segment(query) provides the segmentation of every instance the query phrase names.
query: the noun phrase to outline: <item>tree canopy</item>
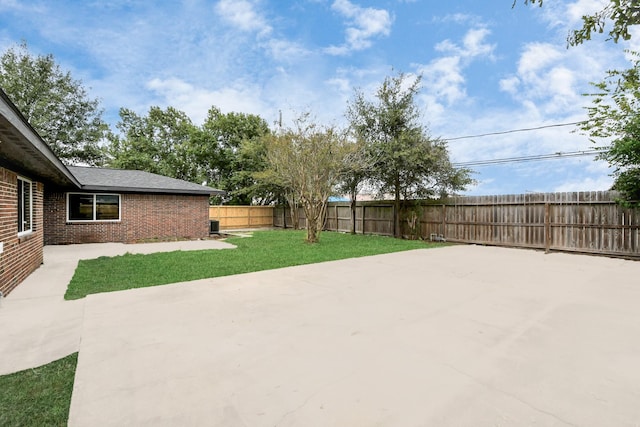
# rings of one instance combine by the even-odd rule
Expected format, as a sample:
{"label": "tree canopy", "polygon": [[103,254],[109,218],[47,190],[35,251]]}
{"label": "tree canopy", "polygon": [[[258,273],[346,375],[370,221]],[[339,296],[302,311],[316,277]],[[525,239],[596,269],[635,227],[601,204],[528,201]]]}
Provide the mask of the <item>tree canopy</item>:
{"label": "tree canopy", "polygon": [[[343,164],[344,170],[337,188],[338,194],[347,194],[350,200],[351,222],[351,234],[356,234],[356,208],[357,196],[373,171],[374,161],[367,149],[366,141],[361,138],[356,134],[351,142],[345,146],[345,158]],[[354,130],[351,130],[352,135]]]}
{"label": "tree canopy", "polygon": [[192,123],[190,118],[183,112],[171,107],[164,109],[153,105],[146,116],[140,116],[131,110],[124,108],[120,108],[120,120],[116,127],[120,131],[119,135],[111,134],[109,138],[110,144],[107,150],[109,157],[107,161],[110,167],[128,169],[142,170],[188,181],[199,182],[202,177],[193,152],[192,139],[197,131],[197,127]]}
{"label": "tree canopy", "polygon": [[261,204],[267,204],[273,201],[278,196],[273,187],[267,186],[254,177],[255,172],[263,170],[266,166],[266,154],[263,138],[271,132],[266,121],[257,115],[233,112],[224,114],[217,107],[211,107],[202,128],[206,143],[199,144],[198,151],[199,162],[204,166],[209,182],[228,192],[230,199],[225,202],[231,204],[245,205],[254,203]]}
{"label": "tree canopy", "polygon": [[[385,79],[376,92],[374,101],[369,100],[362,91],[356,91],[354,98],[348,105],[347,116],[358,138],[364,141],[373,164],[367,177],[381,195],[393,194],[396,206],[395,213],[400,212],[400,201],[412,198],[423,198],[435,196],[444,196],[451,192],[462,190],[472,182],[469,169],[455,169],[449,159],[446,142],[439,138],[432,137],[425,126],[420,123],[421,114],[415,100],[420,87],[420,78],[411,79],[401,73]],[[400,236],[400,218],[395,214],[395,235]]]}
{"label": "tree canopy", "polygon": [[623,71],[613,70],[608,72],[606,77],[603,81],[592,84],[597,91],[587,95],[592,97],[592,106],[588,107],[589,120],[581,124],[581,129],[592,137],[594,142],[601,138],[612,138],[610,145],[601,146],[602,153],[598,157],[609,162],[614,168],[612,175],[615,179],[613,189],[620,191],[622,197],[621,202],[627,206],[640,207],[640,59],[636,59],[631,68]]}
{"label": "tree canopy", "polygon": [[110,167],[143,170],[193,182],[205,182],[209,185],[226,191],[228,195],[224,201],[228,204],[264,204],[272,202],[278,195],[274,187],[266,186],[254,178],[254,174],[266,168],[266,153],[262,137],[270,132],[267,123],[257,115],[238,113],[223,114],[217,107],[211,107],[203,126],[196,126],[185,113],[172,107],[162,108],[155,106],[150,108],[146,115],[139,115],[125,107],[120,110],[120,120],[116,126],[118,134],[113,133],[109,135],[108,157],[107,162]]}
{"label": "tree canopy", "polygon": [[323,127],[311,122],[309,114],[304,114],[294,121],[294,128],[288,128],[266,137],[268,169],[261,175],[264,180],[283,188],[292,209],[296,209],[299,204],[305,213],[307,234],[307,242],[316,244],[324,224],[324,218],[328,201],[345,170],[344,163],[347,147],[346,139],[344,133],[332,127]]}
{"label": "tree canopy", "polygon": [[[627,40],[631,38],[629,27],[640,23],[640,6],[637,0],[610,0],[602,9],[591,14],[582,16],[582,27],[571,31],[567,37],[567,41],[570,46],[575,46],[591,39],[593,33],[603,34],[608,26],[608,31],[609,39],[617,43],[620,39]],[[537,4],[542,6],[544,0],[524,0],[524,4]],[[514,0],[515,5],[518,0]]]}
{"label": "tree canopy", "polygon": [[109,127],[102,119],[102,112],[98,99],[90,98],[81,81],[73,78],[70,73],[62,70],[51,55],[31,55],[25,42],[5,51],[0,58],[0,85],[28,121],[57,156],[66,164],[77,164],[98,165],[102,163],[103,157],[100,144],[106,136]]}

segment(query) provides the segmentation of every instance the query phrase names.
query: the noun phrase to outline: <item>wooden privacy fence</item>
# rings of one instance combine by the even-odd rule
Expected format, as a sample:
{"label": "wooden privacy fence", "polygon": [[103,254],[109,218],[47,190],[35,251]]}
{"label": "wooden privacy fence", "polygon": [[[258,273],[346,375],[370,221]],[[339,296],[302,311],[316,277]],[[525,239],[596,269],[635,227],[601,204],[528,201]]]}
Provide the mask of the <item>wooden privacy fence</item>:
{"label": "wooden privacy fence", "polygon": [[220,221],[220,230],[229,229],[256,228],[272,227],[274,215],[272,206],[209,206],[209,214],[210,220],[216,220]]}
{"label": "wooden privacy fence", "polygon": [[[492,196],[456,197],[441,201],[410,202],[400,212],[402,235],[428,239],[433,235],[454,242],[600,254],[636,258],[640,258],[640,209],[625,209],[615,203],[616,194],[612,192],[576,192],[572,193],[550,193]],[[356,215],[356,233],[393,235],[393,202],[357,202]],[[349,232],[351,228],[351,213],[348,203],[329,203],[325,225],[326,230]],[[281,226],[286,213],[282,208],[274,210],[274,226]],[[287,213],[287,225],[291,226],[290,217]],[[409,226],[413,217],[415,227]]]}
{"label": "wooden privacy fence", "polygon": [[[358,202],[356,209],[356,233],[373,234],[393,236],[393,207],[392,202]],[[351,231],[351,213],[349,204],[341,202],[330,202],[328,206],[323,230],[347,232]],[[292,228],[293,224],[290,207],[279,206],[274,208],[273,227]],[[306,220],[303,209],[299,208],[299,228],[306,228]]]}
{"label": "wooden privacy fence", "polygon": [[554,193],[454,198],[439,206],[425,206],[421,220],[421,231],[427,235],[434,233],[442,234],[448,241],[519,247],[633,257],[640,257],[640,210],[624,209],[615,202],[616,194],[608,192],[575,192],[571,193]]}

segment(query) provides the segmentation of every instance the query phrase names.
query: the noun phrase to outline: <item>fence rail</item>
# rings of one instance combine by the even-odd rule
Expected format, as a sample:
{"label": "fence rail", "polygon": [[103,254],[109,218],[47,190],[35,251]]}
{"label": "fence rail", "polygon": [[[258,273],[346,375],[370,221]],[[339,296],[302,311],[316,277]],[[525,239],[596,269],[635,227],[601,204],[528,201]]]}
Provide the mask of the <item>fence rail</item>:
{"label": "fence rail", "polygon": [[[443,237],[446,241],[512,247],[534,248],[547,250],[588,253],[636,258],[640,258],[640,209],[625,209],[615,202],[616,193],[610,192],[575,192],[571,193],[548,193],[494,196],[456,197],[436,202],[431,201],[406,203],[400,212],[401,232],[404,236],[428,239],[433,235]],[[358,202],[356,209],[356,233],[393,235],[394,206],[392,202]],[[325,230],[351,232],[351,211],[348,203],[329,203],[325,225]],[[275,208],[272,225],[279,227],[292,225],[288,209]],[[300,226],[304,227],[303,217]]]}

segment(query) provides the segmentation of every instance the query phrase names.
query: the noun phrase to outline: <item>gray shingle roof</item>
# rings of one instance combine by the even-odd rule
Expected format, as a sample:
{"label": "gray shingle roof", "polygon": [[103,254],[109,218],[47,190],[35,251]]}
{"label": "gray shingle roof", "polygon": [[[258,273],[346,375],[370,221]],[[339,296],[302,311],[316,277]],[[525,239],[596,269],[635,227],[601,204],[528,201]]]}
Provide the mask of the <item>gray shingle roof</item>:
{"label": "gray shingle roof", "polygon": [[199,194],[203,195],[220,194],[224,194],[224,191],[178,179],[171,178],[164,176],[143,171],[87,167],[69,166],[68,168],[82,186],[82,190],[91,191],[107,191],[130,192],[158,193],[173,194]]}

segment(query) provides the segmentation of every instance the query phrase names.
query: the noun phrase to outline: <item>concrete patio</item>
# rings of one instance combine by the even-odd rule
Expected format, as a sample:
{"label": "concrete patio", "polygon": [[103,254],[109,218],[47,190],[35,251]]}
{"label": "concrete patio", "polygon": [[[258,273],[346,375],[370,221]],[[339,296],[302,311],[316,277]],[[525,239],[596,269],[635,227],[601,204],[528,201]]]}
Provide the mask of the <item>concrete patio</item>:
{"label": "concrete patio", "polygon": [[52,246],[44,246],[44,263],[7,297],[0,300],[0,355],[0,375],[40,366],[78,351],[84,311],[85,299],[70,301],[65,301],[63,297],[79,260],[96,258],[100,256],[114,256],[128,253],[148,253],[184,250],[219,249],[233,248],[234,246],[218,240],[199,240],[137,244],[108,243]]}
{"label": "concrete patio", "polygon": [[[637,426],[640,422],[640,309],[640,263],[615,259],[476,246],[451,246],[319,264],[142,289],[93,295],[76,302],[61,302],[55,322],[62,341],[74,341],[80,352],[69,421],[71,426],[108,425],[325,426],[329,425],[378,426],[515,426],[526,425]],[[13,322],[16,311],[28,310],[29,301],[9,296],[0,310],[2,325]],[[17,338],[1,332],[2,356]],[[32,345],[20,340],[18,346]]]}

